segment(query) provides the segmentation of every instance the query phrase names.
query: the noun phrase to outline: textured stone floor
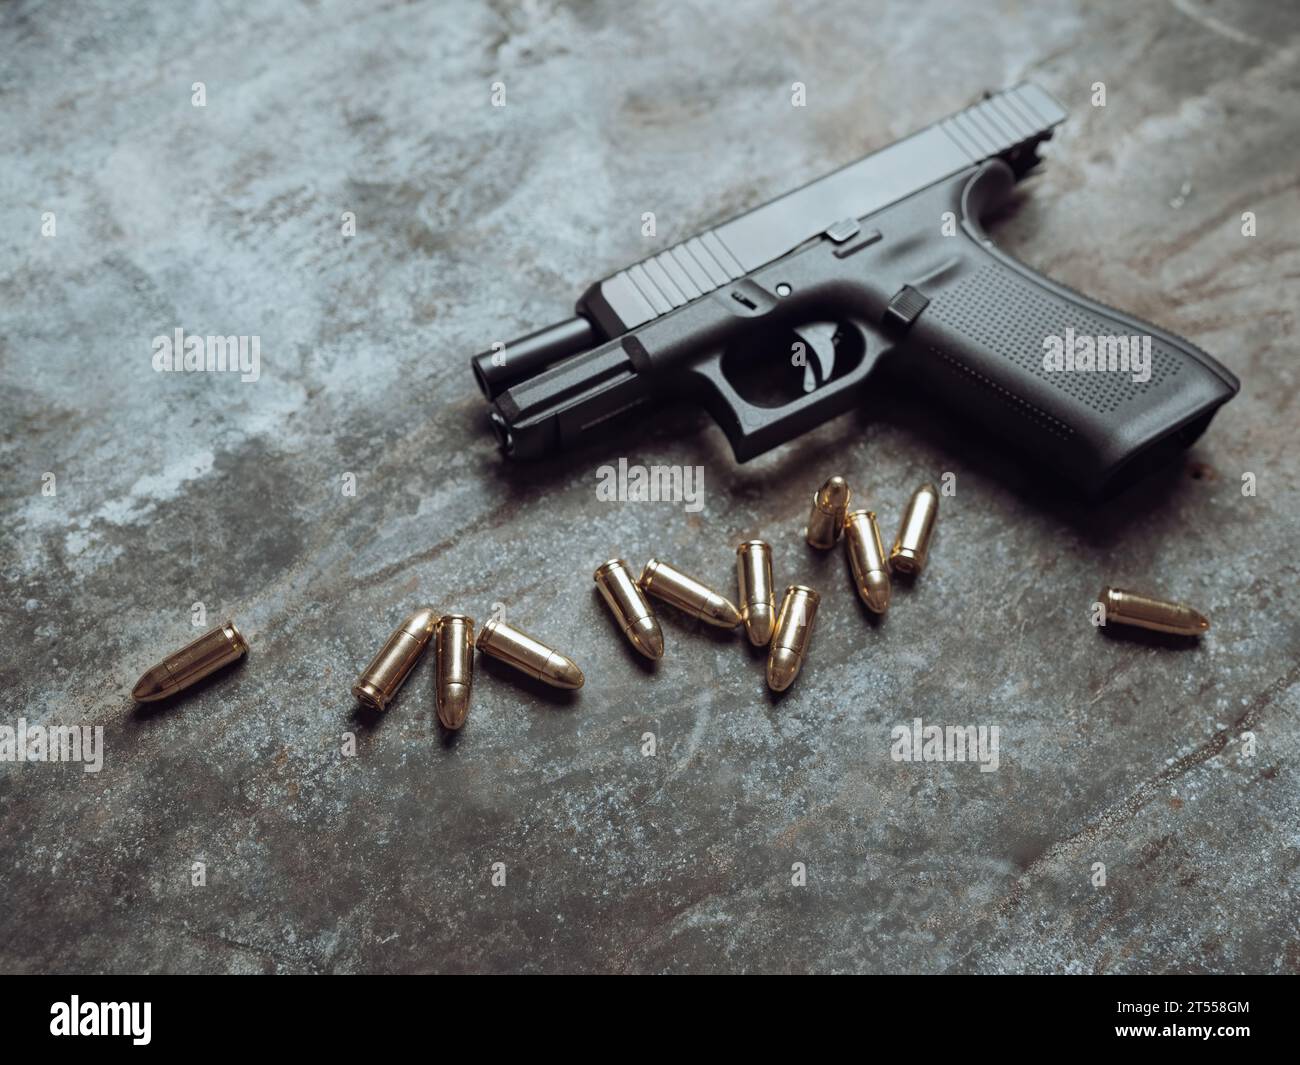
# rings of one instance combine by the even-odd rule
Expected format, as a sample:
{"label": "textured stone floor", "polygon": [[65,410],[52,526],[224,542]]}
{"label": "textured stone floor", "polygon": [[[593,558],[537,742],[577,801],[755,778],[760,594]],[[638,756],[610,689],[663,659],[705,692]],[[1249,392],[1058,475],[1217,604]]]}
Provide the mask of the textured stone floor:
{"label": "textured stone floor", "polygon": [[[3,473],[0,723],[102,725],[104,768],[0,762],[0,969],[26,971],[1300,971],[1297,600],[1296,301],[1300,262],[1300,12],[1263,1],[998,4],[982,16],[952,3],[689,5],[645,4],[9,4],[0,9],[0,467]],[[741,468],[705,415],[686,408],[565,463],[520,469],[498,457],[467,356],[565,315],[587,282],[1025,77],[1037,80],[1071,109],[1042,170],[995,232],[1001,244],[1058,279],[1191,338],[1240,375],[1244,386],[1181,465],[1100,509],[1080,506],[914,397],[882,388],[855,413]],[[825,596],[807,671],[779,702],[746,644],[664,614],[668,655],[649,670],[620,641],[594,594],[590,571],[608,556],[663,557],[729,590],[736,542],[756,535],[775,544],[778,582],[812,582]],[[481,667],[468,726],[452,741],[436,730],[428,659],[382,720],[357,712],[348,688],[400,617],[424,602],[484,619],[498,612],[574,655],[589,681],[572,699]],[[814,556],[799,539],[808,492],[831,471],[848,475],[892,527],[913,486],[954,472],[929,569],[876,625],[858,608],[841,554]],[[140,671],[192,637],[195,602],[213,623],[234,616],[253,645],[247,661],[170,704],[137,710],[127,694]],[[1196,646],[1094,631],[1087,610],[1103,582],[1166,591],[1210,613],[1214,630]],[[261,337],[261,379],[153,372],[151,339],[175,331]],[[1000,727],[1000,767],[893,762],[890,728],[914,720]],[[621,455],[636,463],[702,465],[705,506],[597,501],[596,467]],[[790,107],[792,82],[807,84],[807,107]],[[656,212],[658,236],[641,236],[642,212]]]}

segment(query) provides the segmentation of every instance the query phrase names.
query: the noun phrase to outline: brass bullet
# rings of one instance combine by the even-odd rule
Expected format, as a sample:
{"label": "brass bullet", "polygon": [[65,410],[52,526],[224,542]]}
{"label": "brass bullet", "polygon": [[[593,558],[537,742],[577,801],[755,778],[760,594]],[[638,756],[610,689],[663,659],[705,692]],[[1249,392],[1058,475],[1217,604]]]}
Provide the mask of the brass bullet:
{"label": "brass bullet", "polygon": [[650,559],[644,568],[639,581],[640,586],[644,591],[665,601],[686,613],[717,627],[733,629],[741,623],[740,611],[732,602],[700,582],[671,566],[656,559]]}
{"label": "brass bullet", "polygon": [[824,550],[832,548],[843,530],[845,516],[852,494],[844,477],[836,475],[828,479],[814,494],[806,531],[806,540],[810,546]]}
{"label": "brass bullet", "polygon": [[846,549],[859,595],[868,608],[878,614],[883,614],[889,606],[891,589],[890,574],[875,514],[867,510],[856,510],[845,518],[846,538]]}
{"label": "brass bullet", "polygon": [[187,688],[221,668],[243,657],[249,650],[248,644],[231,619],[204,634],[144,673],[133,688],[131,697],[138,702],[153,702],[167,698]]}
{"label": "brass bullet", "polygon": [[901,573],[918,576],[925,567],[939,504],[939,493],[933,484],[928,482],[915,490],[907,506],[895,541],[889,556],[891,567]]}
{"label": "brass bullet", "polygon": [[437,615],[432,608],[425,607],[408,616],[393,633],[362,673],[353,687],[352,694],[360,701],[375,710],[383,711],[395,696],[410,672],[422,656],[432,635]]}
{"label": "brass bullet", "polygon": [[448,614],[438,619],[434,627],[436,704],[438,718],[448,730],[458,730],[463,726],[469,710],[473,673],[473,618],[459,614]]}
{"label": "brass bullet", "polygon": [[772,569],[772,551],[770,545],[761,540],[750,540],[739,545],[737,552],[738,582],[741,614],[749,639],[754,646],[764,646],[770,642],[776,617],[776,608]]}
{"label": "brass bullet", "polygon": [[1104,587],[1099,598],[1105,609],[1105,624],[1115,622],[1161,632],[1186,636],[1199,636],[1209,630],[1210,620],[1191,607],[1178,603],[1159,599],[1120,589]]}
{"label": "brass bullet", "polygon": [[660,659],[665,648],[662,631],[653,611],[624,561],[618,558],[606,562],[595,571],[594,580],[605,602],[620,625],[625,636],[640,653],[651,659]]}
{"label": "brass bullet", "polygon": [[582,687],[585,679],[581,670],[573,661],[530,636],[498,619],[492,619],[480,631],[476,646],[480,652],[502,661],[551,686],[564,689],[577,689]]}
{"label": "brass bullet", "polygon": [[806,656],[820,600],[820,595],[809,587],[793,585],[787,589],[777,618],[767,665],[767,683],[772,690],[778,692],[786,690],[797,677]]}

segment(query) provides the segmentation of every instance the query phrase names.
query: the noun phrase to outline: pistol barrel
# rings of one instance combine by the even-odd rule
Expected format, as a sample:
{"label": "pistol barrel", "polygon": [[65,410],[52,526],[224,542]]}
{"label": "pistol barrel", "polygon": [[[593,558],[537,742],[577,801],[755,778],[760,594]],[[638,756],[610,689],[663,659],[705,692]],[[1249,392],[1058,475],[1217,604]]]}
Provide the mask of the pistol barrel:
{"label": "pistol barrel", "polygon": [[476,355],[471,361],[475,377],[486,398],[492,400],[514,384],[540,372],[561,359],[594,346],[600,339],[591,323],[583,317],[574,317]]}

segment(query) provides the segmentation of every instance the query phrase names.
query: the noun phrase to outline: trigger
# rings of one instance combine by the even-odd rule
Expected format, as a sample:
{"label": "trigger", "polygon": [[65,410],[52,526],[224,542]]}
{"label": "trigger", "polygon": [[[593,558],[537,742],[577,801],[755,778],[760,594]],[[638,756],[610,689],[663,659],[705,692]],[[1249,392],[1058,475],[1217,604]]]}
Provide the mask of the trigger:
{"label": "trigger", "polygon": [[804,370],[803,391],[808,394],[832,377],[835,361],[835,340],[839,325],[834,322],[815,322],[802,325],[795,329],[795,334],[811,352],[813,357],[807,360]]}

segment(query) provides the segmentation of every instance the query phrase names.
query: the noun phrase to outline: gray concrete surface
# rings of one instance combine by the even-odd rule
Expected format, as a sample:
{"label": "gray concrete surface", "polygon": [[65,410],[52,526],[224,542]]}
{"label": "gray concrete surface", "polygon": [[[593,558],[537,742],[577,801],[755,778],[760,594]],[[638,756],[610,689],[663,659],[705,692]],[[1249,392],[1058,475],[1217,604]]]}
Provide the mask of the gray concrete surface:
{"label": "gray concrete surface", "polygon": [[[1300,13],[1288,4],[1222,2],[954,5],[946,3],[693,4],[637,4],[9,4],[0,9],[0,365],[3,369],[3,723],[102,725],[104,766],[0,763],[0,969],[23,971],[522,971],[1297,972],[1298,736],[1296,281],[1300,273]],[[1181,465],[1101,509],[1077,505],[916,398],[885,394],[800,441],[739,468],[706,416],[690,409],[565,463],[520,470],[499,459],[467,356],[562,316],[588,281],[1027,76],[1062,98],[1073,114],[997,239],[1056,278],[1192,338],[1241,376],[1243,388]],[[825,597],[808,668],[784,700],[767,697],[760,657],[665,612],[668,656],[650,671],[619,640],[594,595],[590,571],[608,556],[663,557],[730,589],[734,543],[758,535],[776,545],[779,582],[813,582]],[[452,741],[435,727],[429,659],[382,720],[357,713],[348,688],[400,616],[425,601],[486,619],[494,610],[570,652],[587,671],[586,689],[566,700],[481,665],[469,725]],[[876,625],[858,608],[841,555],[813,556],[799,540],[808,492],[834,470],[847,474],[892,526],[914,484],[953,471],[930,568]],[[253,646],[247,662],[167,706],[136,709],[127,694],[140,671],[190,638],[192,603],[239,621]],[[1096,632],[1087,611],[1103,582],[1167,591],[1211,613],[1214,631],[1197,646]],[[261,380],[152,371],[151,339],[175,330],[261,336]],[[1000,769],[891,761],[890,728],[913,720],[1001,727]],[[634,462],[704,466],[705,507],[596,501],[596,467],[622,454]],[[807,108],[790,107],[791,82],[807,83]],[[658,237],[641,237],[641,212],[656,212]]]}

